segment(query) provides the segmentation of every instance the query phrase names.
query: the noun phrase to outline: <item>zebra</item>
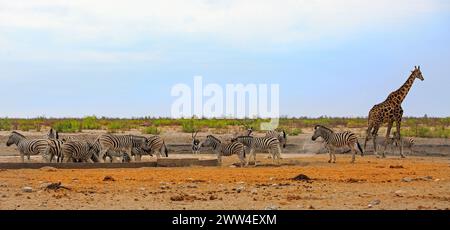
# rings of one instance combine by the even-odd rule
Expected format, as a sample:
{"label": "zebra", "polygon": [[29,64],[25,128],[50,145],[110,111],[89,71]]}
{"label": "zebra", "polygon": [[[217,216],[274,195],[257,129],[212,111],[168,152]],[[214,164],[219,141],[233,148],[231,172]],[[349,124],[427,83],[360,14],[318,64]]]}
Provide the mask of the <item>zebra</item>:
{"label": "zebra", "polygon": [[242,143],[237,142],[231,143],[226,143],[228,144],[223,143],[217,138],[211,135],[208,135],[206,139],[201,145],[201,147],[212,147],[213,151],[217,154],[218,158],[218,161],[221,166],[222,162],[222,156],[226,156],[237,155],[239,158],[241,163],[241,167],[243,167],[246,163],[246,159],[245,161],[246,156],[245,147]]}
{"label": "zebra", "polygon": [[[130,162],[131,160],[131,156],[124,152],[120,153],[112,151],[108,151],[103,157],[103,161],[106,161],[107,158],[109,158],[110,162],[115,162],[116,157],[117,158],[122,158],[121,162]],[[91,147],[92,156],[91,159],[92,161],[97,163],[100,162],[99,157],[101,151],[101,147],[99,142],[88,142]],[[146,154],[145,151],[140,148],[136,147],[135,146],[132,150],[132,156],[136,156],[138,153],[142,154]],[[152,156],[151,154],[148,155]]]}
{"label": "zebra", "polygon": [[232,139],[232,142],[237,142],[241,143],[245,146],[250,149],[250,152],[247,164],[248,165],[253,155],[253,159],[256,167],[257,164],[256,159],[256,152],[254,151],[258,150],[263,151],[268,150],[272,156],[274,164],[276,159],[277,160],[277,164],[280,164],[281,155],[281,151],[280,142],[277,138],[271,137],[256,137],[246,136],[243,136]]}
{"label": "zebra", "polygon": [[330,155],[330,159],[327,163],[336,163],[335,147],[336,148],[347,146],[351,149],[353,154],[351,163],[355,163],[355,155],[357,152],[355,147],[356,145],[361,153],[361,156],[364,156],[364,153],[358,140],[357,136],[353,133],[348,131],[340,133],[336,133],[332,130],[324,126],[320,125],[316,125],[314,129],[314,133],[311,140],[316,141],[320,137],[324,138],[325,143]]}
{"label": "zebra", "polygon": [[273,130],[269,130],[268,132],[267,130],[265,137],[271,137],[276,138],[280,141],[280,145],[284,148],[286,148],[287,140],[287,135],[285,131],[286,130],[282,130],[282,132],[278,132]]}
{"label": "zebra", "polygon": [[61,163],[63,161],[64,157],[62,147],[65,142],[65,141],[62,140],[49,138],[47,141],[48,145],[44,153],[44,157],[48,162],[52,162],[55,156],[56,156],[56,161],[57,163]]}
{"label": "zebra", "polygon": [[46,139],[37,139],[29,140],[23,135],[15,131],[13,131],[10,135],[6,144],[6,146],[16,145],[18,150],[20,153],[21,161],[23,162],[25,161],[24,157],[27,156],[28,161],[30,161],[31,155],[36,155],[43,154],[47,148],[48,144]]}
{"label": "zebra", "polygon": [[[265,137],[272,137],[277,138],[280,142],[280,144],[284,150],[286,148],[287,140],[287,135],[285,131],[286,130],[282,130],[282,132],[278,132],[274,130],[269,130],[268,132],[267,130]],[[271,159],[272,157],[272,155],[270,153],[269,156],[266,158]]]}
{"label": "zebra", "polygon": [[193,131],[192,136],[192,153],[195,155],[200,153],[200,141],[201,140],[197,139],[198,132],[199,131],[195,132],[195,135]]}
{"label": "zebra", "polygon": [[59,133],[58,131],[53,129],[52,127],[49,131],[49,132],[46,136],[47,139],[59,139]]}
{"label": "zebra", "polygon": [[135,148],[135,149],[134,153],[132,150],[132,154],[135,154],[137,161],[141,161],[142,154],[143,155],[147,155],[147,154],[152,156],[152,152],[153,153],[155,154],[157,158],[160,158],[162,154],[164,157],[168,157],[168,149],[166,145],[164,139],[159,136],[155,135],[147,139],[147,143],[145,148],[139,147],[141,148]]}
{"label": "zebra", "polygon": [[93,163],[92,158],[91,160],[93,152],[92,153],[91,148],[92,146],[86,141],[75,140],[71,140],[66,142],[62,145],[63,158],[64,158],[63,162],[67,163],[68,162],[80,162],[78,161]]}
{"label": "zebra", "polygon": [[102,162],[104,161],[103,158],[108,151],[119,152],[127,152],[131,157],[132,153],[132,148],[137,147],[141,148],[146,151],[150,150],[148,146],[149,141],[146,137],[131,135],[121,135],[105,134],[101,134],[95,142],[97,142],[100,144],[100,148],[99,161]]}
{"label": "zebra", "polygon": [[414,138],[404,138],[402,137],[400,141],[396,138],[394,137],[397,137],[397,132],[394,131],[393,134],[394,138],[391,138],[393,143],[390,144],[395,145],[395,147],[399,147],[399,145],[400,145],[409,149],[410,153],[413,153],[413,149],[412,149],[415,144],[415,142]]}

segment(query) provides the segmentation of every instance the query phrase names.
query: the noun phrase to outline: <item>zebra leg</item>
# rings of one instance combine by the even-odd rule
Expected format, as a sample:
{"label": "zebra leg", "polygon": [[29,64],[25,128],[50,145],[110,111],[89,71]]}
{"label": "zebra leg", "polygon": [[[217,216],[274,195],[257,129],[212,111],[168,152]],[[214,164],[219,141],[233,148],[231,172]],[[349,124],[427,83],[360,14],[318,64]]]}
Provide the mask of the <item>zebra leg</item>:
{"label": "zebra leg", "polygon": [[253,157],[255,168],[257,165],[256,152],[257,151],[253,151]]}
{"label": "zebra leg", "polygon": [[333,154],[332,156],[332,151],[330,147],[327,146],[326,148],[328,149],[329,157],[330,158],[328,162],[328,163],[332,163],[332,158]]}
{"label": "zebra leg", "polygon": [[329,147],[330,159],[329,163],[336,163],[336,160],[335,149],[331,147]]}
{"label": "zebra leg", "polygon": [[137,153],[135,156],[135,161],[140,162],[141,162],[142,158],[142,157],[141,153]]}
{"label": "zebra leg", "polygon": [[352,152],[352,158],[351,162],[352,164],[355,163],[355,159],[357,151],[356,152],[355,145],[357,144],[354,144],[349,146],[351,148]]}
{"label": "zebra leg", "polygon": [[20,153],[21,161],[23,164],[25,161],[25,157],[23,153]]}
{"label": "zebra leg", "polygon": [[98,158],[100,163],[104,163],[105,162],[105,158],[106,154],[109,150],[110,149],[105,149],[101,148],[99,155],[99,156]]}
{"label": "zebra leg", "polygon": [[334,150],[333,152],[333,162],[335,165],[336,161],[336,154]]}
{"label": "zebra leg", "polygon": [[[133,161],[132,152],[132,148],[133,150],[132,146],[131,149],[130,147],[127,153],[130,161],[131,163]],[[125,157],[125,153],[122,157],[122,162],[124,162]]]}
{"label": "zebra leg", "polygon": [[281,154],[282,150],[280,145],[278,145],[277,148],[277,153],[276,151],[277,157],[277,164],[279,165],[280,164],[280,160],[284,159],[281,157]]}
{"label": "zebra leg", "polygon": [[245,156],[244,158],[245,152],[245,150],[242,150],[238,155],[239,158],[241,163],[240,164],[241,169],[243,166],[244,168],[245,162],[246,164],[245,160]]}
{"label": "zebra leg", "polygon": [[221,167],[222,163],[222,154],[220,153],[219,152],[217,158],[218,156],[218,162]]}
{"label": "zebra leg", "polygon": [[246,166],[248,166],[251,160],[254,150],[254,149],[251,148],[250,151],[247,162],[246,161]]}

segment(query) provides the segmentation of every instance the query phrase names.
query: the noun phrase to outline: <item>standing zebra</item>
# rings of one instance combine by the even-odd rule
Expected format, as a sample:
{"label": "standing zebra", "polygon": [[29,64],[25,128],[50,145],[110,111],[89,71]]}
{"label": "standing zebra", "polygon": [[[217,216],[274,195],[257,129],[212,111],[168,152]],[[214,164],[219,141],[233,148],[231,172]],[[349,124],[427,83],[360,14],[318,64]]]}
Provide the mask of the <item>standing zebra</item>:
{"label": "standing zebra", "polygon": [[314,129],[315,129],[312,139],[314,142],[317,138],[321,137],[324,139],[326,147],[329,151],[330,157],[329,163],[336,163],[335,147],[336,148],[347,146],[351,149],[353,154],[351,163],[355,163],[355,155],[357,152],[355,147],[357,147],[361,153],[362,157],[364,154],[357,137],[354,133],[348,131],[340,133],[336,133],[332,130],[324,126],[320,125],[316,125]]}
{"label": "standing zebra", "polygon": [[245,164],[245,157],[246,159],[245,146],[241,143],[237,142],[225,144],[222,144],[220,140],[212,135],[208,135],[206,139],[201,145],[203,147],[212,147],[213,151],[218,155],[218,160],[219,164],[222,164],[222,156],[225,156],[238,155],[239,158],[241,162],[241,166],[242,168]]}
{"label": "standing zebra", "polygon": [[276,159],[278,165],[281,158],[281,151],[280,142],[277,138],[269,137],[260,137],[242,136],[232,139],[232,142],[238,142],[249,148],[250,150],[249,159],[248,157],[247,165],[248,165],[253,155],[253,159],[256,167],[257,164],[256,159],[256,152],[254,151],[263,151],[268,150],[272,156],[274,164]]}
{"label": "standing zebra", "polygon": [[198,132],[199,131],[195,132],[195,135],[193,131],[192,136],[192,153],[195,155],[200,153],[200,149],[201,149],[200,145],[200,141],[201,140],[197,139]]}
{"label": "standing zebra", "polygon": [[30,162],[30,157],[31,155],[35,155],[44,154],[45,151],[48,145],[47,140],[45,139],[36,139],[30,140],[26,139],[26,137],[19,133],[15,131],[13,131],[10,135],[6,144],[8,147],[14,144],[16,145],[19,152],[20,152],[20,156],[23,163],[24,161],[24,157],[27,156],[27,158]]}
{"label": "standing zebra", "polygon": [[268,130],[265,136],[265,137],[269,137],[276,138],[280,141],[280,145],[284,148],[286,148],[287,140],[287,135],[284,129],[282,132],[279,132],[272,130],[269,131]]}
{"label": "standing zebra", "polygon": [[119,135],[107,134],[103,134],[98,137],[96,141],[100,144],[100,148],[99,161],[102,162],[104,161],[103,158],[108,151],[118,152],[123,153],[121,152],[126,152],[130,157],[132,154],[132,148],[137,147],[141,148],[146,151],[149,150],[147,143],[148,143],[148,139],[144,137],[140,136],[130,135]]}
{"label": "standing zebra", "polygon": [[147,139],[147,142],[145,148],[141,147],[137,147],[133,148],[132,154],[136,154],[135,155],[137,161],[141,161],[142,155],[148,155],[152,156],[152,152],[153,153],[155,154],[157,158],[160,158],[162,154],[163,156],[168,157],[168,150],[164,140],[159,136],[155,135]]}
{"label": "standing zebra", "polygon": [[91,150],[91,146],[88,142],[84,141],[76,140],[71,140],[62,144],[62,149],[64,161],[62,162],[86,162],[93,163],[92,158],[91,160],[93,152]]}
{"label": "standing zebra", "polygon": [[53,138],[49,138],[47,141],[48,145],[44,153],[44,157],[48,162],[52,162],[54,157],[56,156],[56,162],[58,162],[59,163],[63,161],[64,157],[62,147],[65,141]]}

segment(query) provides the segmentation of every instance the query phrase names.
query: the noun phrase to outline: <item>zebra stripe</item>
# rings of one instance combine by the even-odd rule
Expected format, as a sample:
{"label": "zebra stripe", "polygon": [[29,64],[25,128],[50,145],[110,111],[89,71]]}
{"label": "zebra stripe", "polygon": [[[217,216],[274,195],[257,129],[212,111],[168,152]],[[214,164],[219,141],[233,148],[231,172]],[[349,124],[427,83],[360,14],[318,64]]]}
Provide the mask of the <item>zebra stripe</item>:
{"label": "zebra stripe", "polygon": [[144,150],[144,151],[138,151],[139,161],[141,156],[140,153],[145,152],[152,154],[150,153],[155,153],[158,159],[162,155],[164,155],[166,157],[168,157],[168,150],[164,140],[159,136],[153,136],[149,138],[148,139],[146,148],[149,150],[147,151],[145,151],[146,149],[141,149]]}
{"label": "zebra stripe", "polygon": [[[128,157],[131,162],[131,157],[127,154],[124,152],[120,153],[112,151],[108,151],[103,157],[103,162],[104,160],[105,162],[108,157],[110,162],[114,162],[117,158],[122,158],[121,162],[130,162],[126,158]],[[92,156],[91,158],[93,162],[100,162],[99,157],[101,151],[101,147],[99,142],[88,142],[91,148]],[[137,147],[132,149],[132,156],[134,156],[139,152],[143,152],[145,151]]]}
{"label": "zebra stripe", "polygon": [[64,162],[69,162],[73,161],[77,162],[81,161],[82,162],[88,162],[93,163],[93,161],[91,160],[93,152],[91,151],[91,147],[88,142],[84,141],[72,140],[67,142],[62,145],[62,150],[64,157]]}
{"label": "zebra stripe", "polygon": [[287,140],[287,135],[285,131],[279,132],[272,130],[269,131],[268,130],[265,136],[265,137],[269,137],[276,138],[279,140],[280,144],[283,148],[286,148]]}
{"label": "zebra stripe", "polygon": [[31,155],[35,155],[44,154],[44,153],[47,148],[48,144],[46,139],[39,139],[27,140],[25,136],[15,131],[13,131],[10,135],[6,144],[8,147],[12,145],[16,145],[18,150],[19,150],[22,162],[24,162],[24,158],[26,155],[29,161]]}
{"label": "zebra stripe", "polygon": [[106,134],[102,134],[97,138],[96,142],[99,142],[101,150],[99,156],[99,161],[103,162],[103,158],[108,151],[118,152],[120,153],[127,152],[131,157],[132,153],[132,148],[138,147],[144,150],[150,150],[147,146],[148,139],[144,137],[140,136],[130,135],[120,135]]}
{"label": "zebra stripe", "polygon": [[61,162],[63,161],[64,156],[62,148],[64,141],[55,139],[48,139],[47,141],[48,145],[46,150],[45,151],[44,155],[48,162],[52,162],[54,157],[56,156],[56,162],[60,163]]}
{"label": "zebra stripe", "polygon": [[213,151],[218,155],[218,160],[221,165],[222,163],[222,156],[227,156],[238,155],[239,158],[241,162],[241,167],[244,166],[245,162],[245,147],[242,143],[236,142],[225,144],[224,144],[217,138],[211,135],[208,135],[206,139],[202,144],[201,146],[204,147],[212,147]]}
{"label": "zebra stripe", "polygon": [[358,141],[357,136],[353,133],[348,131],[340,133],[336,133],[332,130],[324,126],[316,125],[314,135],[313,133],[312,139],[314,142],[317,138],[321,137],[325,140],[325,144],[329,151],[330,157],[329,163],[333,162],[334,164],[336,161],[335,148],[338,148],[346,146],[350,147],[353,153],[352,158],[352,163],[356,162],[355,161],[355,157],[356,151],[355,145],[360,151],[363,157],[363,151]]}
{"label": "zebra stripe", "polygon": [[248,158],[247,165],[248,165],[252,157],[256,166],[257,162],[256,161],[256,151],[269,151],[269,155],[271,153],[274,163],[276,159],[278,165],[281,158],[281,151],[280,142],[277,138],[271,137],[258,137],[246,136],[242,136],[233,139],[232,142],[237,142],[242,143],[242,144],[250,149],[249,160]]}

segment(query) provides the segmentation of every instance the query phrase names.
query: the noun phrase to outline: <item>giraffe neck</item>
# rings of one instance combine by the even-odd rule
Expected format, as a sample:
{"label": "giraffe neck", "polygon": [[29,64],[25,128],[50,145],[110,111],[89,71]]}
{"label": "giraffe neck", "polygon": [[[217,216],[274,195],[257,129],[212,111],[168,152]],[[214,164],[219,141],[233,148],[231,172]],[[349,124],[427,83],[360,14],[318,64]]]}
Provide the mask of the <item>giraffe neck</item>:
{"label": "giraffe neck", "polygon": [[397,105],[401,105],[404,100],[409,92],[414,82],[415,78],[415,77],[412,73],[410,76],[404,84],[397,90],[390,94],[387,100],[391,101],[392,102]]}

